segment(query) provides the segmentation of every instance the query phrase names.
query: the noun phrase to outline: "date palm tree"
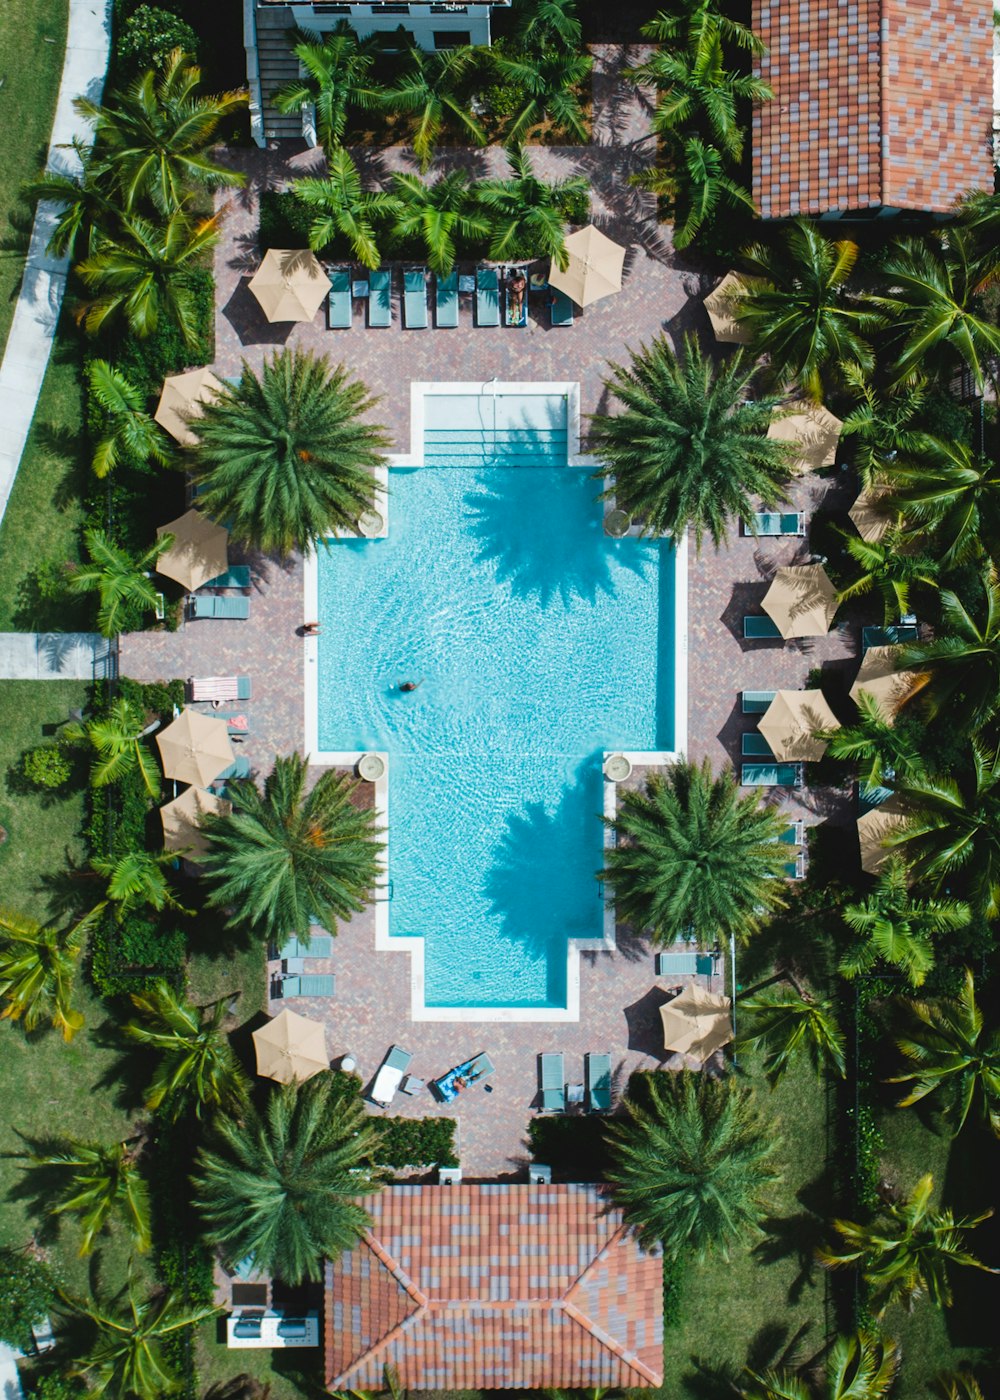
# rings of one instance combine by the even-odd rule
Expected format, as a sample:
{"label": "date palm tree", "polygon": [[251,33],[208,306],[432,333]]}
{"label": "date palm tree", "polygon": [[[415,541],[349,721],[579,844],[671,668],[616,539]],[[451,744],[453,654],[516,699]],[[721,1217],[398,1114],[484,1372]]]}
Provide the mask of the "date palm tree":
{"label": "date palm tree", "polygon": [[865,540],[852,531],[840,530],[847,552],[859,569],[858,576],[839,591],[839,602],[877,592],[882,597],[884,624],[889,627],[897,617],[910,612],[910,593],[915,584],[935,588],[938,564],[928,553],[916,551],[914,538],[894,526],[878,540]]}
{"label": "date palm tree", "polygon": [[215,1120],[216,1137],[198,1153],[194,1182],[196,1206],[206,1226],[206,1237],[229,1264],[252,1255],[257,1268],[290,1284],[319,1279],[322,1260],[354,1246],[370,1220],[357,1198],[378,1189],[383,1176],[374,1164],[381,1133],[352,1089],[328,1071],[301,1085],[295,1082],[271,1091],[263,1115],[250,1103],[238,1120],[224,1115]]}
{"label": "date palm tree", "polygon": [[950,1209],[933,1209],[933,1175],[925,1174],[905,1201],[883,1207],[882,1219],[866,1225],[844,1220],[833,1220],[833,1226],[843,1243],[817,1252],[821,1263],[832,1268],[848,1266],[859,1269],[872,1292],[872,1303],[876,1316],[880,1318],[891,1303],[910,1305],[925,1295],[939,1307],[951,1306],[952,1298],[949,1275],[951,1268],[965,1266],[992,1273],[1000,1271],[989,1268],[965,1248],[965,1236],[993,1213],[988,1211],[974,1217],[955,1218]]}
{"label": "date palm tree", "polygon": [[253,929],[256,935],[280,941],[292,933],[307,939],[311,914],[333,932],[337,921],[365,909],[381,874],[379,830],[373,809],[356,804],[357,784],[327,768],[307,792],[307,759],[294,754],[278,757],[261,793],[250,779],[233,782],[228,789],[234,807],[230,817],[209,816],[204,824],[210,847],[200,866],[210,891],[209,904],[231,910],[229,926]]}
{"label": "date palm tree", "polygon": [[633,355],[628,366],[613,365],[606,386],[623,407],[617,414],[593,414],[589,436],[591,448],[613,480],[603,495],[640,521],[646,534],[672,534],[678,541],[689,528],[699,549],[706,532],[717,547],[725,538],[732,516],[752,525],[758,497],[767,510],[779,504],[791,474],[787,446],[766,436],[777,398],[751,396],[747,391],[756,366],[740,352],[720,363],[705,355],[694,337],[686,337],[681,356],[676,356],[664,336]]}
{"label": "date palm tree", "polygon": [[74,594],[97,593],[99,600],[97,623],[102,636],[111,638],[124,629],[135,616],[145,610],[152,610],[157,606],[158,592],[149,574],[160,555],[173,545],[174,537],[168,534],[162,536],[140,555],[134,556],[116,544],[104,530],[89,527],[84,534],[84,542],[89,558],[88,562],[69,566],[67,573],[67,589]]}
{"label": "date palm tree", "polygon": [[964,600],[952,590],[944,589],[940,593],[941,621],[933,641],[909,643],[900,655],[901,663],[925,673],[929,676],[924,692],[924,702],[931,717],[947,712],[954,722],[972,733],[990,721],[1000,708],[1000,587],[995,566],[991,564],[983,575],[980,596],[974,601],[968,594]]}
{"label": "date palm tree", "polygon": [[654,167],[637,178],[634,182],[667,200],[674,223],[672,240],[675,247],[681,250],[691,245],[704,227],[711,226],[724,210],[754,215],[756,207],[748,191],[727,173],[725,157],[717,148],[696,135],[689,135],[671,152],[669,169]]}
{"label": "date palm tree", "polygon": [[163,981],[156,981],[149,989],[131,995],[138,1017],[126,1023],[123,1034],[131,1040],[158,1053],[160,1058],[146,1095],[146,1106],[175,1120],[190,1112],[198,1116],[242,1109],[248,1089],[240,1064],[221,1028],[228,996],[201,1007],[188,1003]]}
{"label": "date palm tree", "polygon": [[125,697],[119,696],[110,705],[105,713],[84,723],[67,725],[62,731],[67,739],[86,741],[94,749],[96,756],[91,772],[91,784],[96,788],[118,782],[133,771],[138,771],[148,796],[159,799],[161,784],[159,770],[144,740],[150,727],[147,716],[141,708]]}
{"label": "date palm tree", "polygon": [[830,757],[857,765],[859,779],[863,787],[874,788],[879,787],[892,778],[901,777],[920,763],[920,733],[904,718],[896,717],[892,724],[885,718],[878,702],[870,693],[862,690],[857,701],[859,716],[854,724],[824,733]]}
{"label": "date palm tree", "polygon": [[649,1075],[643,1087],[648,1106],[625,1099],[626,1118],[607,1127],[611,1164],[607,1174],[614,1198],[643,1246],[661,1245],[671,1257],[704,1259],[714,1251],[728,1259],[731,1250],[760,1234],[760,1222],[767,1209],[767,1189],[780,1178],[772,1160],[777,1143],[773,1124],[760,1111],[752,1091],[734,1079],[719,1080],[683,1072],[675,1076]]}
{"label": "date palm tree", "polygon": [[896,1343],[880,1337],[870,1330],[862,1329],[853,1335],[837,1337],[827,1355],[822,1378],[814,1376],[813,1384],[798,1371],[770,1369],[760,1373],[748,1368],[738,1383],[738,1394],[745,1400],[883,1400],[892,1389],[900,1364],[900,1350]]}
{"label": "date palm tree", "polygon": [[506,150],[509,174],[505,177],[480,181],[475,188],[475,202],[485,211],[491,225],[489,256],[492,261],[504,262],[529,256],[551,258],[563,270],[568,266],[563,211],[568,200],[588,193],[589,185],[585,177],[572,177],[550,184],[536,176],[529,154],[518,145]]}
{"label": "date palm tree", "polygon": [[824,379],[846,362],[869,372],[873,363],[872,349],[865,338],[883,324],[883,316],[851,295],[848,284],[858,256],[858,245],[848,239],[830,240],[806,220],[797,220],[772,244],[755,244],[743,253],[744,269],[752,279],[741,302],[740,321],[751,332],[753,352],[769,357],[771,378],[780,386],[794,380],[815,401],[822,399]]}
{"label": "date palm tree", "polygon": [[895,468],[893,475],[893,495],[909,518],[929,533],[931,543],[944,568],[950,568],[986,551],[1000,554],[1000,465],[975,453],[967,443],[922,435],[917,460]]}
{"label": "date palm tree", "polygon": [[475,203],[475,193],[466,174],[456,169],[429,185],[413,174],[397,173],[393,178],[393,192],[397,201],[397,212],[392,225],[392,238],[408,246],[419,243],[430,267],[438,275],[445,276],[453,269],[458,253],[458,241],[486,240],[490,232],[489,222]]}
{"label": "date palm tree", "polygon": [[95,358],[89,362],[87,373],[92,401],[103,417],[103,424],[95,444],[91,466],[96,476],[103,479],[124,461],[139,469],[152,463],[162,467],[169,463],[171,455],[167,438],[154,419],[145,409],[145,395],[105,359]]}
{"label": "date palm tree", "polygon": [[355,260],[371,270],[380,266],[381,256],[377,244],[377,224],[399,213],[399,202],[386,191],[364,191],[358,171],[348,152],[341,147],[335,147],[328,156],[328,171],[324,177],[306,177],[293,182],[291,188],[295,196],[313,215],[309,236],[310,247],[319,251],[335,240],[346,241]]}
{"label": "date palm tree", "polygon": [[298,110],[307,102],[315,106],[317,135],[330,163],[344,138],[351,107],[370,110],[378,104],[379,92],[371,77],[378,43],[372,36],[360,40],[346,20],[340,20],[333,30],[320,34],[304,29],[298,31],[292,50],[304,72],[302,76],[284,85],[275,92],[272,99],[278,111],[288,113]]}
{"label": "date palm tree", "polygon": [[138,1164],[143,1142],[138,1139],[107,1144],[84,1141],[69,1137],[61,1137],[41,1149],[19,1154],[30,1168],[43,1173],[47,1186],[48,1209],[55,1215],[70,1213],[78,1218],[82,1232],[79,1254],[84,1257],[93,1251],[96,1238],[116,1218],[124,1223],[136,1248],[144,1253],[151,1245],[151,1213],[148,1189]]}
{"label": "date palm tree", "polygon": [[504,133],[505,144],[511,145],[523,143],[531,130],[547,121],[559,132],[572,136],[583,145],[591,139],[579,92],[591,72],[593,60],[588,51],[552,44],[514,55],[491,52],[491,61],[501,80],[519,86],[526,95],[520,109],[511,116]]}
{"label": "date palm tree", "polygon": [[1000,1136],[1000,1029],[985,1030],[983,1016],[976,999],[973,975],[967,968],[962,987],[957,996],[904,1003],[905,1032],[896,1038],[896,1044],[911,1067],[887,1082],[913,1085],[899,1106],[909,1106],[941,1091],[950,1096],[949,1110],[956,1121],[952,1136],[958,1136],[974,1106],[996,1136]]}
{"label": "date palm tree", "polygon": [[232,537],[283,558],[297,551],[306,554],[335,531],[356,531],[358,518],[374,505],[379,488],[374,475],[387,441],[381,429],[363,420],[374,403],[361,381],[351,379],[344,367],[331,367],[326,358],[301,351],[283,351],[264,361],[259,376],[244,361],[241,380],[215,397],[192,426],[199,440],[192,457],[192,468],[202,488],[199,503],[210,517],[227,521]]}
{"label": "date palm tree", "polygon": [[464,45],[428,52],[410,44],[407,51],[406,68],[402,75],[380,94],[379,103],[385,110],[407,114],[413,118],[412,147],[423,173],[429,168],[437,141],[447,120],[456,120],[465,136],[476,146],[486,145],[487,135],[469,109],[465,88],[479,60],[477,50],[471,46]]}
{"label": "date palm tree", "polygon": [[861,901],[846,905],[843,910],[844,921],[856,936],[856,940],[841,959],[839,969],[842,975],[850,979],[869,972],[881,962],[902,973],[913,987],[920,987],[935,964],[934,937],[955,932],[969,925],[972,915],[969,906],[960,900],[929,900],[913,897],[909,891],[907,865],[896,856],[887,861],[880,875],[874,892]]}
{"label": "date palm tree", "polygon": [[122,923],[135,911],[148,907],[160,913],[167,908],[189,916],[195,911],[185,908],[175,897],[163,868],[173,866],[176,859],[175,852],[167,851],[156,854],[139,850],[129,850],[115,856],[91,858],[91,869],[106,882],[106,895],[98,907],[102,909],[109,903],[114,906],[116,922]]}
{"label": "date palm tree", "polygon": [[649,932],[655,944],[668,944],[692,928],[700,939],[752,934],[785,901],[782,874],[788,851],[777,839],[788,823],[774,807],[764,804],[756,792],[741,796],[730,768],[714,776],[707,758],[700,766],[681,761],[649,779],[645,790],[623,791],[615,819],[604,819],[615,835],[615,844],[606,851],[606,867],[598,876],[612,887],[617,918]]}
{"label": "date palm tree", "polygon": [[744,1021],[741,1043],[763,1051],[765,1073],[773,1084],[779,1081],[795,1059],[803,1052],[807,1054],[817,1075],[831,1073],[843,1078],[845,1074],[845,1041],[837,1019],[834,1001],[830,998],[817,998],[792,986],[764,990],[739,1002],[744,1015],[749,1017],[749,1025]]}
{"label": "date palm tree", "polygon": [[78,961],[92,923],[92,917],[88,914],[67,931],[56,931],[27,916],[0,908],[0,996],[5,1004],[0,1016],[14,1020],[22,1020],[26,1030],[32,1032],[47,1019],[68,1042],[84,1024],[84,1017],[71,1005]]}

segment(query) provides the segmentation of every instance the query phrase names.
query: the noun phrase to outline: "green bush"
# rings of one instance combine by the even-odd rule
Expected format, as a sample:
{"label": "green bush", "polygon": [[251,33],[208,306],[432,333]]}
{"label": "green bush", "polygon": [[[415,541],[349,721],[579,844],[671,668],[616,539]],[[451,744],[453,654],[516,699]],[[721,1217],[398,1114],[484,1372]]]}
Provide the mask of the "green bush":
{"label": "green bush", "polygon": [[667,1330],[679,1327],[683,1319],[682,1305],[683,1284],[687,1263],[677,1257],[665,1254],[663,1260],[663,1328]]}
{"label": "green bush", "polygon": [[45,1318],[55,1299],[55,1287],[48,1268],[42,1263],[24,1252],[3,1246],[0,1250],[0,1341],[22,1350],[28,1350],[32,1345],[31,1325]]}
{"label": "green bush", "polygon": [[265,190],[260,194],[258,239],[261,249],[308,246],[309,231],[312,220],[310,212],[292,191]]}
{"label": "green bush", "polygon": [[34,1400],[82,1400],[87,1394],[86,1387],[78,1380],[57,1369],[42,1370],[36,1367],[25,1368],[21,1373],[21,1381],[26,1393]]}
{"label": "green bush", "polygon": [[603,1119],[597,1116],[574,1116],[552,1115],[532,1119],[528,1129],[530,1149],[534,1160],[552,1166],[554,1176],[567,1181],[599,1181],[603,1179],[607,1164],[607,1152]]}
{"label": "green bush", "polygon": [[381,1121],[382,1139],[378,1154],[381,1164],[395,1168],[414,1166],[456,1166],[459,1162],[454,1150],[455,1120],[446,1118],[415,1119],[400,1117],[392,1117]]}
{"label": "green bush", "polygon": [[65,751],[57,744],[45,744],[26,751],[22,757],[22,773],[27,782],[37,787],[52,790],[63,788],[72,776],[72,764]]}
{"label": "green bush", "polygon": [[193,29],[176,14],[156,6],[143,4],[139,6],[122,24],[116,40],[115,52],[120,78],[141,73],[151,68],[160,68],[173,49],[180,48],[197,61],[198,39]]}
{"label": "green bush", "polygon": [[104,345],[99,352],[110,352],[116,366],[130,381],[152,398],[159,395],[164,378],[187,368],[211,363],[214,358],[214,280],[208,268],[196,268],[189,273],[195,306],[192,326],[197,342],[195,347],[189,348],[176,324],[164,317],[155,331],[145,339],[132,335],[116,339],[112,345]]}

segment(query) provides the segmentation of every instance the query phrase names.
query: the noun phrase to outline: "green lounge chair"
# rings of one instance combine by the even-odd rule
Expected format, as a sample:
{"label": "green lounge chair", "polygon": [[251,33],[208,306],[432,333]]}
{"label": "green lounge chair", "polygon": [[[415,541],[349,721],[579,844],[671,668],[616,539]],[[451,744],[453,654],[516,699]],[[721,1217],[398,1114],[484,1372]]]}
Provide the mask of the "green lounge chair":
{"label": "green lounge chair", "polygon": [[224,782],[229,779],[238,779],[249,778],[251,771],[250,759],[243,755],[238,755],[232,764],[216,776],[212,783]]}
{"label": "green lounge chair", "polygon": [[702,953],[686,944],[657,953],[655,960],[656,976],[676,976],[693,975],[710,976],[713,972],[713,965],[711,955],[707,953]]}
{"label": "green lounge chair", "polygon": [[275,947],[273,951],[274,958],[282,960],[305,957],[310,958],[327,958],[332,956],[333,938],[328,935],[315,935],[308,940],[301,940],[295,936],[291,937],[279,948]]}
{"label": "green lounge chair", "polygon": [[550,323],[552,327],[564,327],[571,326],[574,321],[574,304],[565,293],[554,288],[550,290],[551,299],[550,304]]}
{"label": "green lounge chair", "polygon": [[751,757],[774,758],[773,752],[763,735],[756,731],[749,731],[742,735],[741,750],[742,756]]}
{"label": "green lounge chair", "polygon": [[745,786],[770,786],[796,788],[801,784],[801,765],[793,762],[780,763],[772,760],[771,762],[751,762],[742,764],[741,784]]}
{"label": "green lounge chair", "polygon": [[371,272],[369,278],[368,322],[369,328],[388,328],[391,324],[391,272],[387,269],[379,269]]}
{"label": "green lounge chair", "polygon": [[459,325],[458,273],[454,270],[445,277],[435,275],[436,295],[436,327],[441,328],[454,328]]}
{"label": "green lounge chair", "polygon": [[404,325],[406,329],[426,329],[428,325],[426,284],[426,268],[404,270]]}
{"label": "green lounge chair", "polygon": [[332,285],[327,300],[327,323],[329,329],[350,329],[353,321],[353,301],[350,268],[334,268],[327,271]]}
{"label": "green lounge chair", "polygon": [[323,997],[330,998],[335,995],[335,977],[331,974],[303,974],[280,978],[279,986],[282,999],[309,997]]}
{"label": "green lounge chair", "polygon": [[498,327],[500,323],[499,292],[498,274],[495,268],[478,268],[476,276],[476,324],[481,327]]}
{"label": "green lounge chair", "polygon": [[[803,824],[800,820],[789,825],[778,837],[779,841],[786,844],[801,847],[803,840]],[[785,878],[798,880],[804,878],[804,852],[800,849],[794,858],[784,866]]]}
{"label": "green lounge chair", "polygon": [[743,691],[741,698],[743,714],[760,714],[766,712],[775,697],[776,692],[772,691],[765,692],[751,691]]}
{"label": "green lounge chair", "polygon": [[590,1112],[607,1113],[611,1108],[611,1055],[588,1053],[585,1059],[585,1073]]}
{"label": "green lounge chair", "polygon": [[251,588],[251,574],[250,567],[246,565],[230,565],[226,572],[208,581],[200,587],[205,590],[246,589]]}
{"label": "green lounge chair", "polygon": [[487,1053],[481,1052],[468,1062],[467,1073],[471,1081],[492,1075],[496,1069]]}
{"label": "green lounge chair", "polygon": [[197,619],[217,619],[244,620],[249,617],[250,599],[241,595],[231,597],[214,594],[194,594],[192,601],[192,618]]}
{"label": "green lounge chair", "polygon": [[393,1045],[379,1069],[369,1095],[371,1101],[387,1108],[392,1101],[412,1060],[412,1055],[397,1045]]}
{"label": "green lounge chair", "polygon": [[565,1089],[564,1055],[560,1053],[544,1053],[539,1056],[540,1064],[541,1112],[563,1112],[566,1106]]}
{"label": "green lounge chair", "polygon": [[805,536],[805,514],[798,512],[779,512],[766,511],[753,513],[753,528],[746,530],[748,534],[767,537],[786,536]]}
{"label": "green lounge chair", "polygon": [[240,724],[234,725],[232,721],[238,718],[247,718],[242,713],[237,711],[213,710],[211,717],[217,719],[226,721],[230,738],[250,737],[253,731],[249,724],[244,725]]}
{"label": "green lounge chair", "polygon": [[754,615],[745,615],[743,619],[743,635],[745,639],[781,639],[781,634],[777,626],[770,617],[765,614],[758,614]]}
{"label": "green lounge chair", "polygon": [[916,625],[910,624],[905,624],[885,627],[865,627],[862,631],[862,653],[866,652],[871,647],[887,646],[912,642],[918,640],[918,629]]}

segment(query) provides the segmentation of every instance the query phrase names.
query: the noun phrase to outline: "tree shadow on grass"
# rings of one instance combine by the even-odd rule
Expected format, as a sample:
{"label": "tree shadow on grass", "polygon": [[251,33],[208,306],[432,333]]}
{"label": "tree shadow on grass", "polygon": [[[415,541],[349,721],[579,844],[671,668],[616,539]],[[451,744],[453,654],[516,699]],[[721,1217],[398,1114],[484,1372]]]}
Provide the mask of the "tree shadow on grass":
{"label": "tree shadow on grass", "polygon": [[826,1239],[825,1222],[811,1212],[804,1212],[784,1217],[767,1217],[762,1224],[768,1236],[754,1248],[753,1255],[757,1263],[765,1267],[786,1260],[795,1260],[798,1271],[788,1289],[787,1300],[790,1306],[798,1305],[806,1289],[814,1285],[819,1267],[815,1255],[816,1248]]}

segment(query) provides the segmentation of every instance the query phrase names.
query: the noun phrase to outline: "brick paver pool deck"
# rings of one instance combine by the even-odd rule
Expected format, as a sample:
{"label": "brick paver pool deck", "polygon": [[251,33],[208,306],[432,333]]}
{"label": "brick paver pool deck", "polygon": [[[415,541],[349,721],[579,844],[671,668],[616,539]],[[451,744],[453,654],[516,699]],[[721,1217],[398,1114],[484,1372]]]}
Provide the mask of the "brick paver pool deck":
{"label": "brick paver pool deck", "polygon": [[[350,366],[381,399],[375,416],[390,429],[396,451],[409,448],[409,383],[414,380],[578,380],[584,415],[606,406],[602,382],[607,361],[624,361],[630,348],[665,332],[676,344],[686,330],[711,337],[700,299],[718,280],[680,261],[648,197],[628,187],[627,174],[647,161],[647,108],[618,75],[626,54],[610,47],[596,52],[594,144],[588,148],[545,149],[533,154],[547,178],[582,172],[591,180],[594,221],[628,248],[623,291],[586,309],[567,330],[532,322],[527,330],[476,329],[465,297],[459,329],[407,332],[399,326],[397,296],[392,327],[369,331],[358,315],[351,331],[329,332],[322,312],[307,326],[267,326],[245,287],[256,266],[257,194],[317,164],[316,152],[242,151],[235,154],[249,181],[230,204],[216,261],[219,302],[215,372],[236,375],[243,357],[255,366],[278,345],[308,346]],[[467,1177],[493,1177],[520,1171],[527,1159],[526,1133],[537,1091],[537,1053],[562,1050],[569,1083],[583,1083],[583,1054],[611,1051],[616,1098],[634,1069],[661,1064],[658,1006],[665,994],[656,988],[651,951],[646,944],[621,934],[616,952],[585,953],[581,959],[581,1018],[577,1024],[411,1022],[409,955],[374,952],[374,917],[370,909],[339,931],[331,961],[315,965],[338,976],[333,1002],[297,1001],[295,1008],[325,1021],[331,1057],[352,1053],[368,1085],[390,1045],[398,1042],[414,1055],[411,1073],[428,1081],[482,1049],[497,1064],[491,1094],[474,1085],[450,1107],[437,1107],[428,1093],[397,1096],[394,1113],[447,1113],[458,1118],[460,1157]],[[746,540],[734,532],[727,547],[692,557],[689,572],[689,754],[739,763],[741,689],[800,688],[813,666],[849,668],[859,649],[857,627],[797,643],[747,642],[742,637],[743,613],[756,611],[774,569],[808,554],[804,540]],[[121,671],[139,680],[244,673],[253,678],[253,699],[246,707],[252,731],[241,747],[259,773],[267,773],[275,754],[303,748],[303,690],[314,681],[297,628],[303,621],[301,562],[254,559],[250,620],[186,622],[177,632],[136,633],[122,638]],[[811,822],[846,819],[845,796],[809,788],[775,795],[792,816]],[[790,493],[793,505],[808,512],[843,505],[849,482],[838,474],[799,479]],[[365,157],[383,170],[412,168],[407,152],[392,150]],[[495,169],[500,153],[454,153],[447,160]]]}

